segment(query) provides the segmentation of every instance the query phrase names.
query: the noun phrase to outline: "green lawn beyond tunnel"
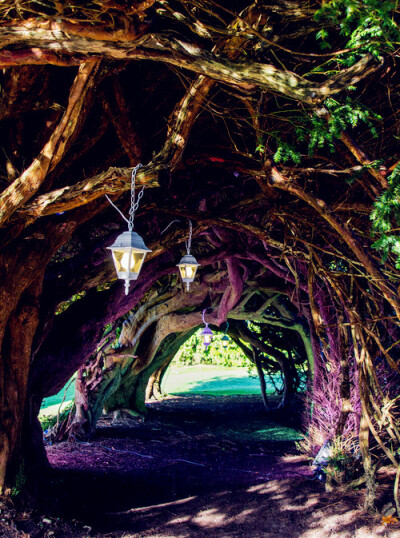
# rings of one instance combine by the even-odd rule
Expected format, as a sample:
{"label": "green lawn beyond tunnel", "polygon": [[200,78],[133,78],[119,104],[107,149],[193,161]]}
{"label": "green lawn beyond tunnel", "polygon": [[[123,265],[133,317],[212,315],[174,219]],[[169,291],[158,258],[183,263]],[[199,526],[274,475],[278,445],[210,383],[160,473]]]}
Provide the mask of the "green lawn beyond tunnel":
{"label": "green lawn beyond tunnel", "polygon": [[[168,370],[161,385],[165,393],[172,395],[207,395],[207,397],[230,396],[238,395],[241,399],[254,394],[259,394],[261,399],[259,382],[258,378],[249,377],[247,367],[226,367],[209,365],[172,366]],[[235,430],[235,434],[247,439],[277,440],[298,440],[301,436],[297,430],[284,425],[270,417],[264,416],[258,421],[251,421],[248,425],[249,431]],[[42,405],[41,416],[45,416],[57,414],[60,405],[64,397],[65,388],[56,395],[44,400]],[[65,397],[64,406],[68,404],[74,396],[74,384],[72,381],[69,386]],[[274,388],[271,382],[266,377],[268,394],[274,393]],[[277,387],[281,386],[280,376],[276,376]],[[247,401],[243,401],[244,408],[249,405]]]}
{"label": "green lawn beyond tunnel", "polygon": [[[247,368],[243,367],[226,367],[207,365],[198,365],[194,366],[171,366],[166,374],[162,384],[162,389],[169,394],[192,393],[199,393],[215,395],[256,394],[260,392],[260,387],[258,378],[249,377]],[[268,386],[268,391],[273,392],[274,390],[273,386]]]}
{"label": "green lawn beyond tunnel", "polygon": [[[197,365],[195,366],[171,366],[165,376],[162,385],[163,390],[168,394],[176,394],[189,393],[219,395],[248,394],[256,394],[260,392],[259,382],[257,378],[249,377],[247,368],[243,367],[227,367],[207,365]],[[51,407],[59,405],[62,401],[64,396],[65,387],[59,393],[44,400],[42,406],[42,410]],[[74,396],[74,383],[70,383],[65,398],[65,403],[70,402]],[[273,384],[268,384],[268,392],[274,392]]]}

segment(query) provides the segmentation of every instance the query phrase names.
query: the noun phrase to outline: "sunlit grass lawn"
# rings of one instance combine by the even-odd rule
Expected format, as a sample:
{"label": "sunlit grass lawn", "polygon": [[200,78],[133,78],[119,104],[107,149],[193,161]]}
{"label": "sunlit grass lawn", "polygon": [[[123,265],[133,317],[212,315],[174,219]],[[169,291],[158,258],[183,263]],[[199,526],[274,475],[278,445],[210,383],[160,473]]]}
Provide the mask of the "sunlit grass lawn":
{"label": "sunlit grass lawn", "polygon": [[[245,395],[260,394],[259,378],[250,377],[246,367],[226,367],[207,365],[195,365],[193,366],[173,366],[167,371],[162,384],[162,388],[165,393],[172,395],[204,394],[214,396]],[[259,425],[252,423],[248,433],[242,429],[231,434],[238,435],[251,439],[277,440],[299,440],[299,432],[291,428],[283,426],[265,416]],[[56,395],[44,400],[40,414],[41,418],[57,415],[60,405],[64,398],[65,388]],[[62,408],[68,405],[74,397],[74,382],[72,382],[67,390]],[[271,382],[266,377],[268,393],[274,393],[274,388]],[[276,383],[280,387],[280,378],[276,375]]]}
{"label": "sunlit grass lawn", "polygon": [[60,392],[50,397],[44,399],[41,406],[40,415],[53,415],[58,413],[61,403],[63,402],[61,410],[71,403],[74,397],[75,393],[75,382],[70,380],[68,382]]}
{"label": "sunlit grass lawn", "polygon": [[[162,386],[163,390],[169,394],[194,393],[214,394],[218,395],[241,394],[256,394],[260,392],[259,383],[258,379],[249,377],[247,368],[239,367],[226,367],[207,365],[198,365],[194,366],[172,366],[167,372],[164,378]],[[41,412],[46,411],[46,413],[56,413],[64,397],[65,387],[59,393],[44,400],[42,405]],[[74,396],[74,383],[71,383],[67,390],[65,397],[64,404],[70,403]],[[269,388],[272,393],[273,391],[272,384]]]}
{"label": "sunlit grass lawn", "polygon": [[[249,377],[247,368],[243,367],[226,367],[207,365],[195,365],[193,366],[173,366],[167,371],[162,384],[162,388],[166,393],[171,394],[189,393],[217,395],[250,394],[256,394],[260,392],[260,387],[258,378]],[[273,386],[268,388],[273,392]]]}

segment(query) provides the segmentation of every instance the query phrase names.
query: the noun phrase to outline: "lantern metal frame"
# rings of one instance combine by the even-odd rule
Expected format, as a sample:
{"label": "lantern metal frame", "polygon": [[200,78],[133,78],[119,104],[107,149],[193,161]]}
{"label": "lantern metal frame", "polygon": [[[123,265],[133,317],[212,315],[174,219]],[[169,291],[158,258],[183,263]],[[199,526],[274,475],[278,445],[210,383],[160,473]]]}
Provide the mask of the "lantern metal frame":
{"label": "lantern metal frame", "polygon": [[189,218],[189,236],[186,245],[187,254],[183,256],[179,263],[177,265],[183,283],[186,283],[186,288],[188,292],[190,285],[194,280],[196,275],[197,269],[200,265],[194,256],[190,254],[192,238],[193,229],[191,220]]}
{"label": "lantern metal frame", "polygon": [[119,235],[111,246],[107,247],[112,253],[114,263],[118,278],[125,280],[125,294],[128,295],[131,281],[137,279],[146,256],[151,250],[147,248],[142,237],[137,233],[133,231],[135,213],[138,208],[141,199],[143,195],[144,188],[139,192],[136,201],[135,185],[136,175],[138,170],[142,165],[140,164],[132,169],[131,182],[131,203],[129,213],[129,218],[128,220],[115,204],[110,199],[106,194],[106,198],[110,203],[121,215],[128,225],[128,230]]}
{"label": "lantern metal frame", "polygon": [[201,334],[203,337],[203,343],[206,349],[207,350],[211,343],[213,338],[213,333],[211,329],[209,328],[208,324],[205,320],[205,314],[207,309],[204,309],[202,313],[202,318],[205,325],[205,326]]}
{"label": "lantern metal frame", "polygon": [[227,320],[226,324],[227,324],[226,328],[224,332],[224,334],[221,339],[222,345],[222,346],[225,350],[228,346],[230,341],[230,339],[227,334],[227,332],[229,327],[229,323]]}

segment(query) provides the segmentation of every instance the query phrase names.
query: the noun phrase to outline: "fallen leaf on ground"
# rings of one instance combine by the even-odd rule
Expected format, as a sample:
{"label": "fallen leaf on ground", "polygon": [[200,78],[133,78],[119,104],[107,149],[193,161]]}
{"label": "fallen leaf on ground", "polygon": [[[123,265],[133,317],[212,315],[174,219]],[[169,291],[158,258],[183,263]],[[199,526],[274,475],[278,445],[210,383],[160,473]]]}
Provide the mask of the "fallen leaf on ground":
{"label": "fallen leaf on ground", "polygon": [[393,524],[398,523],[398,519],[394,517],[391,515],[387,516],[382,516],[382,524],[386,526]]}

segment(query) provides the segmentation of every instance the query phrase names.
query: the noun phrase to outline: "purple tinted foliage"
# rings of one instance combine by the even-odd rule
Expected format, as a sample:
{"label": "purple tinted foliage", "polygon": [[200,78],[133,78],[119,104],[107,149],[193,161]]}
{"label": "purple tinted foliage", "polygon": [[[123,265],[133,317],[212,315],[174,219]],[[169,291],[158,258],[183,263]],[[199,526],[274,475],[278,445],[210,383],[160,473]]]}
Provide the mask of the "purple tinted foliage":
{"label": "purple tinted foliage", "polygon": [[[318,369],[318,375],[312,389],[307,393],[307,401],[310,407],[310,411],[305,420],[305,428],[308,433],[307,441],[303,447],[310,454],[315,455],[326,440],[334,438],[340,415],[342,403],[340,392],[341,374],[340,361],[341,357],[336,353],[332,353],[328,359],[321,357]],[[361,404],[359,390],[359,376],[353,350],[351,350],[348,359],[350,367],[350,385],[351,389],[350,396],[352,410],[348,416],[342,436],[342,444],[353,450],[357,449],[361,412]],[[391,402],[399,395],[400,381],[400,375],[389,367],[386,361],[381,357],[377,357],[374,362],[377,379],[382,390],[382,395],[375,395],[376,402],[382,408],[386,403]]]}
{"label": "purple tinted foliage", "polygon": [[[317,381],[307,395],[307,400],[312,411],[307,415],[305,427],[308,432],[307,451],[314,456],[325,441],[334,438],[340,416],[342,404],[340,393],[341,374],[340,367],[340,358],[336,354],[331,356],[329,360],[319,365]],[[357,442],[361,410],[361,406],[358,387],[358,379],[357,370],[354,358],[349,356],[350,370],[351,400],[352,410],[347,419],[342,437],[347,444],[355,446]]]}

